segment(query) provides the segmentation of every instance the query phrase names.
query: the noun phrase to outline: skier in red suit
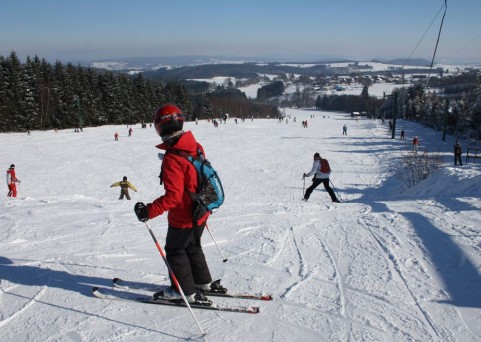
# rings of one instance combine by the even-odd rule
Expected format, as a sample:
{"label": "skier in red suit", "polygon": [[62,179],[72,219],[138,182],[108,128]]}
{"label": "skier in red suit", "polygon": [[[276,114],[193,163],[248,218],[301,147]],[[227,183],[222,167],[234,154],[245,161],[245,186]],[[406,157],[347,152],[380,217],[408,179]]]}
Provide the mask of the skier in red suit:
{"label": "skier in red suit", "polygon": [[16,183],[20,183],[20,180],[16,178],[15,169],[15,165],[11,164],[9,169],[7,171],[6,177],[8,189],[9,191],[7,196],[10,197],[16,197],[17,195]]}

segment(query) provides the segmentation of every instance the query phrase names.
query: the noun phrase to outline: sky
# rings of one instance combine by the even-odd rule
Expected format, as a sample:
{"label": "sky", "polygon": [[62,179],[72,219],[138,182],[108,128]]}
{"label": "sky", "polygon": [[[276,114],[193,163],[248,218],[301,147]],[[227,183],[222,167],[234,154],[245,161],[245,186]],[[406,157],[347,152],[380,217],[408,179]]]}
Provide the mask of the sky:
{"label": "sky", "polygon": [[[162,0],[68,0],[2,0],[0,15],[0,54],[6,56],[13,50],[22,58],[36,55],[49,60],[76,61],[133,57],[182,56],[198,55],[211,56],[242,56],[269,57],[284,61],[309,61],[332,57],[365,60],[376,58],[419,58],[432,59],[444,9],[444,0],[347,0],[255,1],[211,0],[207,1],[187,0],[166,1]],[[436,56],[436,62],[481,61],[481,1],[476,0],[447,1],[447,9]]]}

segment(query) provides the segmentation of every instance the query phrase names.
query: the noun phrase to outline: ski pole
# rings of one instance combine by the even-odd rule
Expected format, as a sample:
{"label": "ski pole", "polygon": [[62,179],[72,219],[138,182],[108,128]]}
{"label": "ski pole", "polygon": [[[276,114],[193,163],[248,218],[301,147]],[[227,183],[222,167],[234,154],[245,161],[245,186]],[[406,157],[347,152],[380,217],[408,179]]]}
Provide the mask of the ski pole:
{"label": "ski pole", "polygon": [[223,259],[223,262],[227,262],[228,260],[224,255],[222,251],[218,245],[212,233],[207,224],[206,222],[206,226],[207,230],[209,233],[216,246],[220,253]]}
{"label": "ski pole", "polygon": [[303,185],[302,198],[304,198],[305,186],[305,177],[303,177]]}
{"label": "ski pole", "polygon": [[163,259],[167,267],[172,280],[181,295],[189,310],[203,337],[206,342],[207,340],[205,336],[206,336],[199,323],[193,312],[191,307],[187,299],[170,266],[166,258],[166,256],[162,248],[158,242],[153,232],[147,222],[144,222],[150,234],[153,239],[155,244]]}
{"label": "ski pole", "polygon": [[342,198],[337,191],[335,186],[334,185],[330,179],[330,182],[338,198],[342,201],[343,201]]}

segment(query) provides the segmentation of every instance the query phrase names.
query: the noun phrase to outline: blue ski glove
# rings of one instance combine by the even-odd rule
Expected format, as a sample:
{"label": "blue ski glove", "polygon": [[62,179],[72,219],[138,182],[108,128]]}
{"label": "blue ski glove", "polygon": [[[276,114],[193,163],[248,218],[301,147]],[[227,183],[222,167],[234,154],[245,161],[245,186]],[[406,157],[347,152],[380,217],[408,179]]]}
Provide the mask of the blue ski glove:
{"label": "blue ski glove", "polygon": [[149,220],[148,209],[146,205],[142,202],[138,202],[135,204],[134,211],[137,216],[139,221],[144,222],[148,221]]}

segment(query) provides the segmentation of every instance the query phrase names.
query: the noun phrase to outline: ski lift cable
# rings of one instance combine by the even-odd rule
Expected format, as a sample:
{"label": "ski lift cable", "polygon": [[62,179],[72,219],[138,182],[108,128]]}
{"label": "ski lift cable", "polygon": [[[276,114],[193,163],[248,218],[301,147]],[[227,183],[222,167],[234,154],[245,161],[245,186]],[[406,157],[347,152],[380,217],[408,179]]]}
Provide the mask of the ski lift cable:
{"label": "ski lift cable", "polygon": [[[405,68],[406,65],[413,55],[421,43],[424,39],[426,35],[431,28],[433,24],[436,20],[440,14],[443,9],[447,7],[447,0],[445,0],[445,4],[442,5],[425,31],[422,36],[419,40],[409,56],[404,62],[401,68],[402,72],[402,77],[403,85],[402,83],[403,94],[404,92],[405,84],[404,80],[405,76],[404,72]],[[444,20],[444,16],[443,14],[443,18]],[[431,63],[431,67],[432,69],[432,65]]]}
{"label": "ski lift cable", "polygon": [[445,6],[444,4],[438,11],[437,13],[422,36],[409,56],[405,61],[402,67],[403,71],[407,63],[411,58],[418,47],[437,18]]}
{"label": "ski lift cable", "polygon": [[429,78],[431,73],[434,61],[438,46],[442,29],[443,24],[445,17],[447,9],[447,0],[445,0],[444,11],[440,26],[436,43],[435,48],[432,59],[428,75],[426,81],[425,89],[426,88],[427,90],[428,86]]}
{"label": "ski lift cable", "polygon": [[464,50],[467,47],[474,41],[481,36],[481,32],[479,32],[474,36],[465,44],[459,49],[456,52],[453,57],[455,57],[459,56],[460,52]]}

